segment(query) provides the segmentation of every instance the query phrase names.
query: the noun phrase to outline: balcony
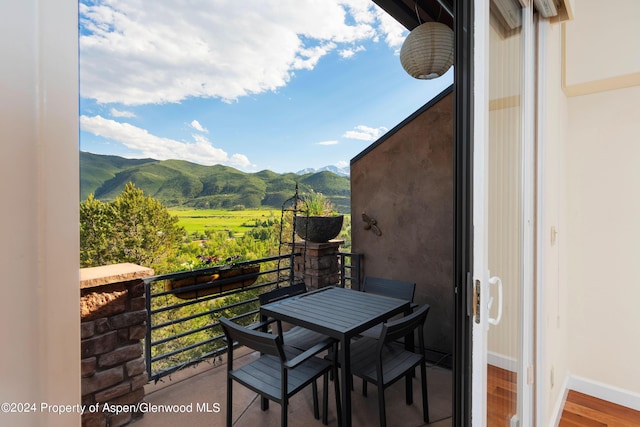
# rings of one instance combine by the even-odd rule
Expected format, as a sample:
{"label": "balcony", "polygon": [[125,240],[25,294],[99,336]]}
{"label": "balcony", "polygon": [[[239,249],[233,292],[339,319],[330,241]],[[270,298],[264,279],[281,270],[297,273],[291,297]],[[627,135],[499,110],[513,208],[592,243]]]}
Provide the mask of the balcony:
{"label": "balcony", "polygon": [[[100,410],[83,415],[83,426],[122,425],[134,422],[139,426],[160,426],[186,422],[192,427],[203,425],[224,425],[226,409],[226,348],[216,318],[232,311],[237,321],[250,323],[258,317],[257,295],[264,288],[282,285],[293,277],[300,279],[306,274],[305,282],[322,282],[323,277],[331,277],[336,286],[357,287],[361,268],[358,255],[336,253],[337,246],[324,252],[312,247],[314,257],[328,257],[329,261],[310,260],[298,253],[293,256],[267,258],[249,262],[260,265],[260,272],[234,278],[236,286],[227,286],[232,279],[220,279],[214,292],[197,298],[175,298],[172,294],[199,291],[211,287],[213,283],[195,284],[179,289],[167,287],[168,281],[203,275],[202,271],[156,276],[148,269],[129,264],[100,267],[82,270],[82,403]],[[427,372],[432,425],[450,425],[452,384],[450,370],[437,366],[430,366]],[[241,386],[234,386],[234,411],[235,425],[280,425],[280,412],[277,404],[272,404],[270,411],[262,412],[256,395]],[[403,426],[423,426],[420,404],[405,406],[403,381],[386,391],[389,425],[401,418]],[[354,426],[377,425],[377,390],[370,386],[368,398],[361,395],[360,382],[356,379],[352,396],[352,421]],[[310,387],[292,398],[289,413],[289,425],[323,425],[312,416]],[[335,400],[330,386],[329,425],[337,425]],[[245,363],[257,355],[246,350],[238,352],[237,364]],[[301,268],[302,262],[317,266],[322,272]],[[414,380],[414,396],[420,396],[419,381]],[[226,301],[226,305],[218,305],[217,301]],[[119,414],[117,408],[125,408]]]}
{"label": "balcony", "polygon": [[[148,412],[132,426],[139,427],[157,427],[183,425],[191,427],[225,426],[226,408],[226,366],[223,361],[215,364],[205,364],[184,371],[156,384],[150,383],[145,387],[146,396],[145,401],[158,409],[174,406],[183,413]],[[241,386],[234,384],[234,426],[280,426],[280,406],[271,402],[269,410],[263,412],[260,408],[260,401],[256,394]],[[430,413],[432,422],[430,426],[440,427],[451,426],[451,371],[438,367],[429,367],[427,371]],[[414,379],[414,405],[406,406],[404,398],[404,383],[400,381],[386,391],[388,425],[408,427],[425,425],[422,420],[419,380]],[[360,390],[361,382],[356,378],[352,395],[352,418],[353,426],[378,426],[377,392],[374,387],[369,386],[368,397],[363,397]],[[322,421],[313,419],[311,389],[309,387],[291,399],[289,413],[289,426],[323,426]],[[337,426],[335,402],[332,384],[329,388],[329,426]],[[247,352],[233,362],[239,366],[255,357],[255,353]],[[214,404],[219,404],[220,412],[207,412],[214,409]],[[319,393],[323,390],[319,380]],[[403,420],[399,425],[397,420]]]}

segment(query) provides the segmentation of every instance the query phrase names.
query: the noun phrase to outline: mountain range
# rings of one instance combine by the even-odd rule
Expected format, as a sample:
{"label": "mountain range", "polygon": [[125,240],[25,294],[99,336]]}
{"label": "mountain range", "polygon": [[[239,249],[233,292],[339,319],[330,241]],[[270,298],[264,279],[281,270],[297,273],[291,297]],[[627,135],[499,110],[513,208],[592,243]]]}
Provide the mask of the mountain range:
{"label": "mountain range", "polygon": [[334,165],[331,165],[316,169],[312,168],[307,168],[297,172],[297,174],[302,175],[310,173],[314,173],[324,171],[329,171],[334,173],[338,175],[348,177],[350,173],[349,167],[339,167]]}
{"label": "mountain range", "polygon": [[184,206],[196,208],[236,208],[240,206],[251,208],[271,207],[280,209],[285,201],[294,196],[297,183],[301,195],[312,191],[321,192],[331,199],[338,210],[343,213],[348,213],[350,208],[350,181],[348,177],[328,170],[308,172],[278,174],[268,170],[252,173],[246,173],[230,167],[220,165],[206,166],[180,160],[128,159],[118,156],[94,154],[80,151],[80,200],[84,200],[92,193],[96,199],[107,201],[112,200],[121,193],[127,183],[131,182],[146,194],[160,201],[167,206]]}

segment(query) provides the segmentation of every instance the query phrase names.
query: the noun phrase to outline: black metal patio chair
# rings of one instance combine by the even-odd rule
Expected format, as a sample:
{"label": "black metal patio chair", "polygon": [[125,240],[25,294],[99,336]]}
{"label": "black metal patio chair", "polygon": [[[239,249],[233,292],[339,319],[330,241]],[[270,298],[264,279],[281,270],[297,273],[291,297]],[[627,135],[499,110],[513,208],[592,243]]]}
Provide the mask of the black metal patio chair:
{"label": "black metal patio chair", "polygon": [[[268,399],[281,404],[281,426],[286,427],[288,419],[288,405],[290,397],[312,383],[313,389],[314,418],[320,419],[318,407],[318,393],[316,380],[321,376],[323,377],[323,424],[328,425],[328,374],[332,369],[337,379],[337,368],[335,364],[316,356],[316,354],[330,348],[336,348],[332,339],[322,342],[305,351],[283,346],[282,337],[279,335],[262,332],[241,326],[223,317],[220,322],[226,338],[228,347],[227,374],[227,427],[232,427],[233,421],[232,411],[233,405],[233,380],[261,395],[263,399],[262,410],[268,409]],[[250,363],[234,369],[234,361],[233,354],[236,343],[260,352],[260,357]],[[336,379],[335,386],[337,417],[340,422],[340,397],[338,381]]]}
{"label": "black metal patio chair", "polygon": [[[410,406],[413,402],[413,390],[412,385],[413,373],[416,367],[420,366],[422,393],[423,417],[425,423],[429,423],[429,415],[427,389],[426,366],[424,348],[423,327],[430,308],[430,305],[424,305],[408,316],[383,324],[381,332],[378,338],[363,337],[353,341],[351,345],[351,374],[363,379],[363,396],[367,395],[367,382],[378,385],[379,410],[381,427],[386,427],[386,414],[384,390],[401,378],[405,378],[406,403]],[[418,329],[419,345],[414,351],[407,350],[404,345],[395,341],[412,334]]]}
{"label": "black metal patio chair", "polygon": [[[363,283],[363,287],[362,291],[380,295],[392,297],[409,301],[412,303],[412,310],[418,305],[413,302],[415,293],[416,283],[412,282],[383,278],[369,276],[365,276]],[[379,324],[361,333],[361,336],[373,338],[379,337],[382,328],[382,324]]]}
{"label": "black metal patio chair", "polygon": [[[416,284],[412,282],[369,276],[365,276],[363,281],[362,292],[366,292],[410,301],[412,310],[418,305],[413,302]],[[380,335],[383,324],[381,323],[370,328],[360,333],[359,337],[368,337],[376,340]],[[366,380],[363,380],[363,390],[366,390]],[[329,360],[332,360],[332,355],[329,354],[325,357]],[[353,389],[353,382],[350,387]]]}

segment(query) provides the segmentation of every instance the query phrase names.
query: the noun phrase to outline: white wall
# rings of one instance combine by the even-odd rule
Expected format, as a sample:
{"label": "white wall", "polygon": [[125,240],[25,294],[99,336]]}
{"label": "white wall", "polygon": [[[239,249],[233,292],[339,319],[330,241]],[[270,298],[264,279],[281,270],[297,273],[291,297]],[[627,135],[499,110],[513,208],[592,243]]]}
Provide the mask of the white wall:
{"label": "white wall", "polygon": [[[0,248],[0,263],[3,276],[0,300],[0,343],[0,402],[28,402],[42,404],[80,404],[80,353],[79,324],[78,135],[77,2],[73,0],[46,1],[22,0],[0,3],[0,140],[0,193],[2,197],[2,244]],[[0,414],[0,425],[80,426],[79,414],[59,415],[38,412],[33,414]]]}
{"label": "white wall", "polygon": [[569,361],[572,374],[640,394],[640,338],[638,330],[640,323],[640,279],[638,273],[640,262],[640,131],[640,86],[631,88],[569,98],[569,129],[567,165],[568,237],[570,244],[567,258],[569,295],[568,311],[570,332],[569,341]]}
{"label": "white wall", "polygon": [[539,31],[540,56],[539,61],[539,98],[538,159],[538,189],[541,199],[537,216],[537,244],[543,255],[537,259],[538,267],[538,312],[541,337],[538,350],[538,394],[543,404],[543,413],[538,415],[545,421],[538,425],[550,426],[561,402],[569,373],[567,338],[569,334],[567,309],[566,260],[568,241],[566,226],[566,187],[564,175],[567,132],[567,98],[561,89],[562,54],[561,50],[562,28],[561,24],[542,20],[540,24]]}
{"label": "white wall", "polygon": [[631,392],[640,393],[640,341],[637,330],[640,320],[637,303],[640,299],[640,280],[637,273],[640,262],[640,138],[640,38],[640,2],[633,0],[617,0],[606,7],[596,0],[578,2],[573,21],[566,23],[565,52],[566,56],[565,87],[568,94],[585,93],[568,98],[568,126],[566,168],[567,190],[567,228],[569,244],[566,261],[568,277],[569,369],[573,375]]}
{"label": "white wall", "polygon": [[[637,23],[640,22],[640,3],[636,0],[610,0],[605,3],[595,0],[579,0],[574,11],[574,19],[566,23],[566,84],[568,88],[588,87],[595,82],[603,83],[609,80],[619,80],[625,77],[632,78],[634,74],[640,73],[640,40]],[[634,84],[638,84],[637,76]]]}
{"label": "white wall", "polygon": [[[544,402],[543,425],[550,425],[560,410],[565,387],[589,387],[588,392],[603,398],[631,406],[637,404],[640,393],[640,347],[637,329],[640,319],[637,303],[640,299],[640,280],[637,275],[640,253],[640,155],[640,34],[636,23],[640,18],[640,2],[633,0],[617,0],[610,5],[594,0],[581,0],[573,10],[573,20],[565,24],[542,22],[541,29],[540,133],[539,139],[542,204],[539,219],[539,245],[545,255],[540,259],[541,335],[539,393]],[[552,231],[555,227],[557,234],[553,243]]]}

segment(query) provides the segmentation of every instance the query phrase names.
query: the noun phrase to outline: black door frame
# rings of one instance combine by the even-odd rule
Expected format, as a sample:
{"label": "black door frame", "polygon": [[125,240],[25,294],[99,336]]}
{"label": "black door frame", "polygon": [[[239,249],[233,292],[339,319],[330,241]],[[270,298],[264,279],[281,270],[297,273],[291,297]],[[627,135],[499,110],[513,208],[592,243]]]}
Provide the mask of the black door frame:
{"label": "black door frame", "polygon": [[473,286],[472,281],[473,255],[473,117],[473,81],[474,71],[473,52],[474,15],[473,0],[454,0],[454,37],[455,41],[454,98],[454,229],[454,290],[454,307],[453,425],[457,427],[466,427],[471,425],[472,353]]}

